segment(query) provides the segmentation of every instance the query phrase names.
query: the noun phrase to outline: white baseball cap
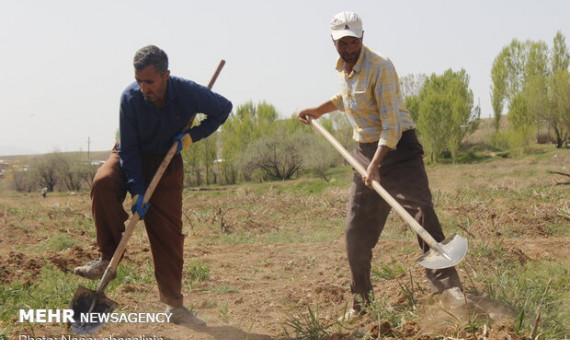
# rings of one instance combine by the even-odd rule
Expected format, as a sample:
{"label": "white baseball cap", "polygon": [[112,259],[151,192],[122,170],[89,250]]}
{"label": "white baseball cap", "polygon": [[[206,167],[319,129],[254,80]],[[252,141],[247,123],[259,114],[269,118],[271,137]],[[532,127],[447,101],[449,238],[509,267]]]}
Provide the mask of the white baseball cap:
{"label": "white baseball cap", "polygon": [[359,38],[362,38],[363,34],[362,22],[358,14],[348,11],[344,11],[346,12],[341,12],[335,15],[331,21],[331,34],[334,40],[340,39],[346,36],[351,36]]}

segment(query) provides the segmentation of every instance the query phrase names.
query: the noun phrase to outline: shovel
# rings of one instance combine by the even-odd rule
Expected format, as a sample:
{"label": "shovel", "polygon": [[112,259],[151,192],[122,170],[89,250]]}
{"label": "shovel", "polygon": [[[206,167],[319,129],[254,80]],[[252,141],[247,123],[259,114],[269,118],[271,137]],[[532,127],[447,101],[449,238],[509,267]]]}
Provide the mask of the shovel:
{"label": "shovel", "polygon": [[[374,189],[412,228],[417,235],[422,238],[431,249],[423,254],[417,261],[423,266],[430,269],[441,269],[455,266],[462,261],[467,252],[468,246],[467,239],[457,234],[452,234],[440,243],[437,242],[397,201],[376,181],[372,181],[372,185]],[[325,129],[316,121],[310,117],[308,117],[312,126],[325,137],[330,144],[331,144],[360,175],[365,176],[367,173],[363,166]]]}
{"label": "shovel", "polygon": [[[120,243],[114,253],[112,258],[101,279],[96,291],[91,290],[82,286],[78,287],[70,304],[70,309],[74,310],[74,322],[70,324],[70,329],[73,333],[85,335],[94,333],[104,325],[106,319],[99,315],[112,313],[119,304],[105,296],[104,291],[107,285],[115,276],[116,269],[122,257],[128,242],[140,218],[139,214],[135,212],[127,227],[122,235]],[[177,150],[178,146],[177,140],[171,147],[153,177],[146,191],[143,199],[143,203],[148,203],[157,185],[171,161]],[[221,60],[207,88],[211,89],[225,63],[225,60]],[[194,116],[187,123],[185,127],[182,131],[186,131],[192,127]]]}

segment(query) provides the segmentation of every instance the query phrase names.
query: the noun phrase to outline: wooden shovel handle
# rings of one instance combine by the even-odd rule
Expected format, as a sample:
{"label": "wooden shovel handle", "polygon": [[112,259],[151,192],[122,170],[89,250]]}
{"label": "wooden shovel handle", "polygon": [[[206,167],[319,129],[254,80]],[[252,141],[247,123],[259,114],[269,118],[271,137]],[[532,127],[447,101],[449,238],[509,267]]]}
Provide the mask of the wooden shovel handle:
{"label": "wooden shovel handle", "polygon": [[[122,235],[121,240],[105,272],[97,289],[97,294],[103,292],[106,286],[110,281],[119,263],[126,248],[126,246],[134,230],[137,223],[140,219],[139,214],[135,212],[132,217],[127,227]],[[143,203],[148,203],[156,187],[177,151],[178,145],[178,141],[175,141],[172,145],[156,172],[148,186],[143,199]],[[225,64],[225,60],[222,59],[217,68],[208,85],[209,90],[212,88],[222,69]],[[187,122],[185,128],[181,131],[186,131],[192,127],[194,116]]]}
{"label": "wooden shovel handle", "polygon": [[[444,255],[447,255],[437,242],[402,206],[376,181],[372,181],[372,185],[374,189],[398,214],[410,225],[417,235],[421,237],[431,248],[436,250]],[[368,175],[365,169],[334,137],[315,120],[309,117],[309,121],[314,128],[324,136],[327,140],[360,175],[364,176]]]}

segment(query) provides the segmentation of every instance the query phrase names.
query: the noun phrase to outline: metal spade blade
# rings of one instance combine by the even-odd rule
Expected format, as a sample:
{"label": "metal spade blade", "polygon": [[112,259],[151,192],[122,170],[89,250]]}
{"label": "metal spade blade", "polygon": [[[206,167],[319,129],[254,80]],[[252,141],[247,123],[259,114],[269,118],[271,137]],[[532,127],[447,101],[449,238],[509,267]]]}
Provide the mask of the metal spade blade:
{"label": "metal spade blade", "polygon": [[468,242],[466,238],[456,234],[452,234],[446,238],[446,239],[439,243],[442,253],[432,248],[427,252],[418,258],[417,262],[423,266],[430,269],[441,269],[455,266],[464,258],[468,250]]}
{"label": "metal spade blade", "polygon": [[111,313],[119,305],[116,302],[106,297],[104,293],[98,294],[94,291],[82,286],[79,286],[70,304],[70,309],[74,310],[74,322],[70,325],[70,329],[73,333],[83,335],[93,334],[104,325],[104,320],[99,317],[92,318],[90,314],[104,314]]}

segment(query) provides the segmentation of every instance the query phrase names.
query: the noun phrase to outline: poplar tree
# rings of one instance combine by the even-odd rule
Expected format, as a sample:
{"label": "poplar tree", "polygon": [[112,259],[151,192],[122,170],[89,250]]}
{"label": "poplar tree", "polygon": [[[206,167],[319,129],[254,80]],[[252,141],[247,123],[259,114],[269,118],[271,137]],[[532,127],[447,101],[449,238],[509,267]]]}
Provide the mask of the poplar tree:
{"label": "poplar tree", "polygon": [[425,82],[417,99],[409,98],[406,102],[415,102],[414,108],[418,110],[417,115],[417,127],[423,143],[430,154],[431,161],[437,161],[440,155],[445,151],[449,151],[454,162],[456,162],[462,140],[476,129],[479,119],[480,111],[473,106],[473,92],[469,88],[469,77],[464,69],[454,73],[450,68],[441,75],[432,74]]}
{"label": "poplar tree", "polygon": [[[568,143],[570,132],[570,108],[568,103],[570,94],[568,67],[570,63],[570,54],[565,42],[565,38],[560,31],[556,33],[551,51],[543,41],[534,42],[529,40],[523,43],[515,39],[507,46],[503,48],[494,61],[491,71],[492,81],[492,101],[495,118],[495,127],[498,132],[500,118],[506,110],[510,121],[514,123],[513,127],[518,134],[526,134],[522,140],[528,140],[533,131],[532,126],[536,127],[538,122],[545,122],[548,126],[548,130],[553,132],[556,146],[560,148]],[[521,114],[523,117],[514,117]],[[525,96],[524,100],[519,96]]]}

